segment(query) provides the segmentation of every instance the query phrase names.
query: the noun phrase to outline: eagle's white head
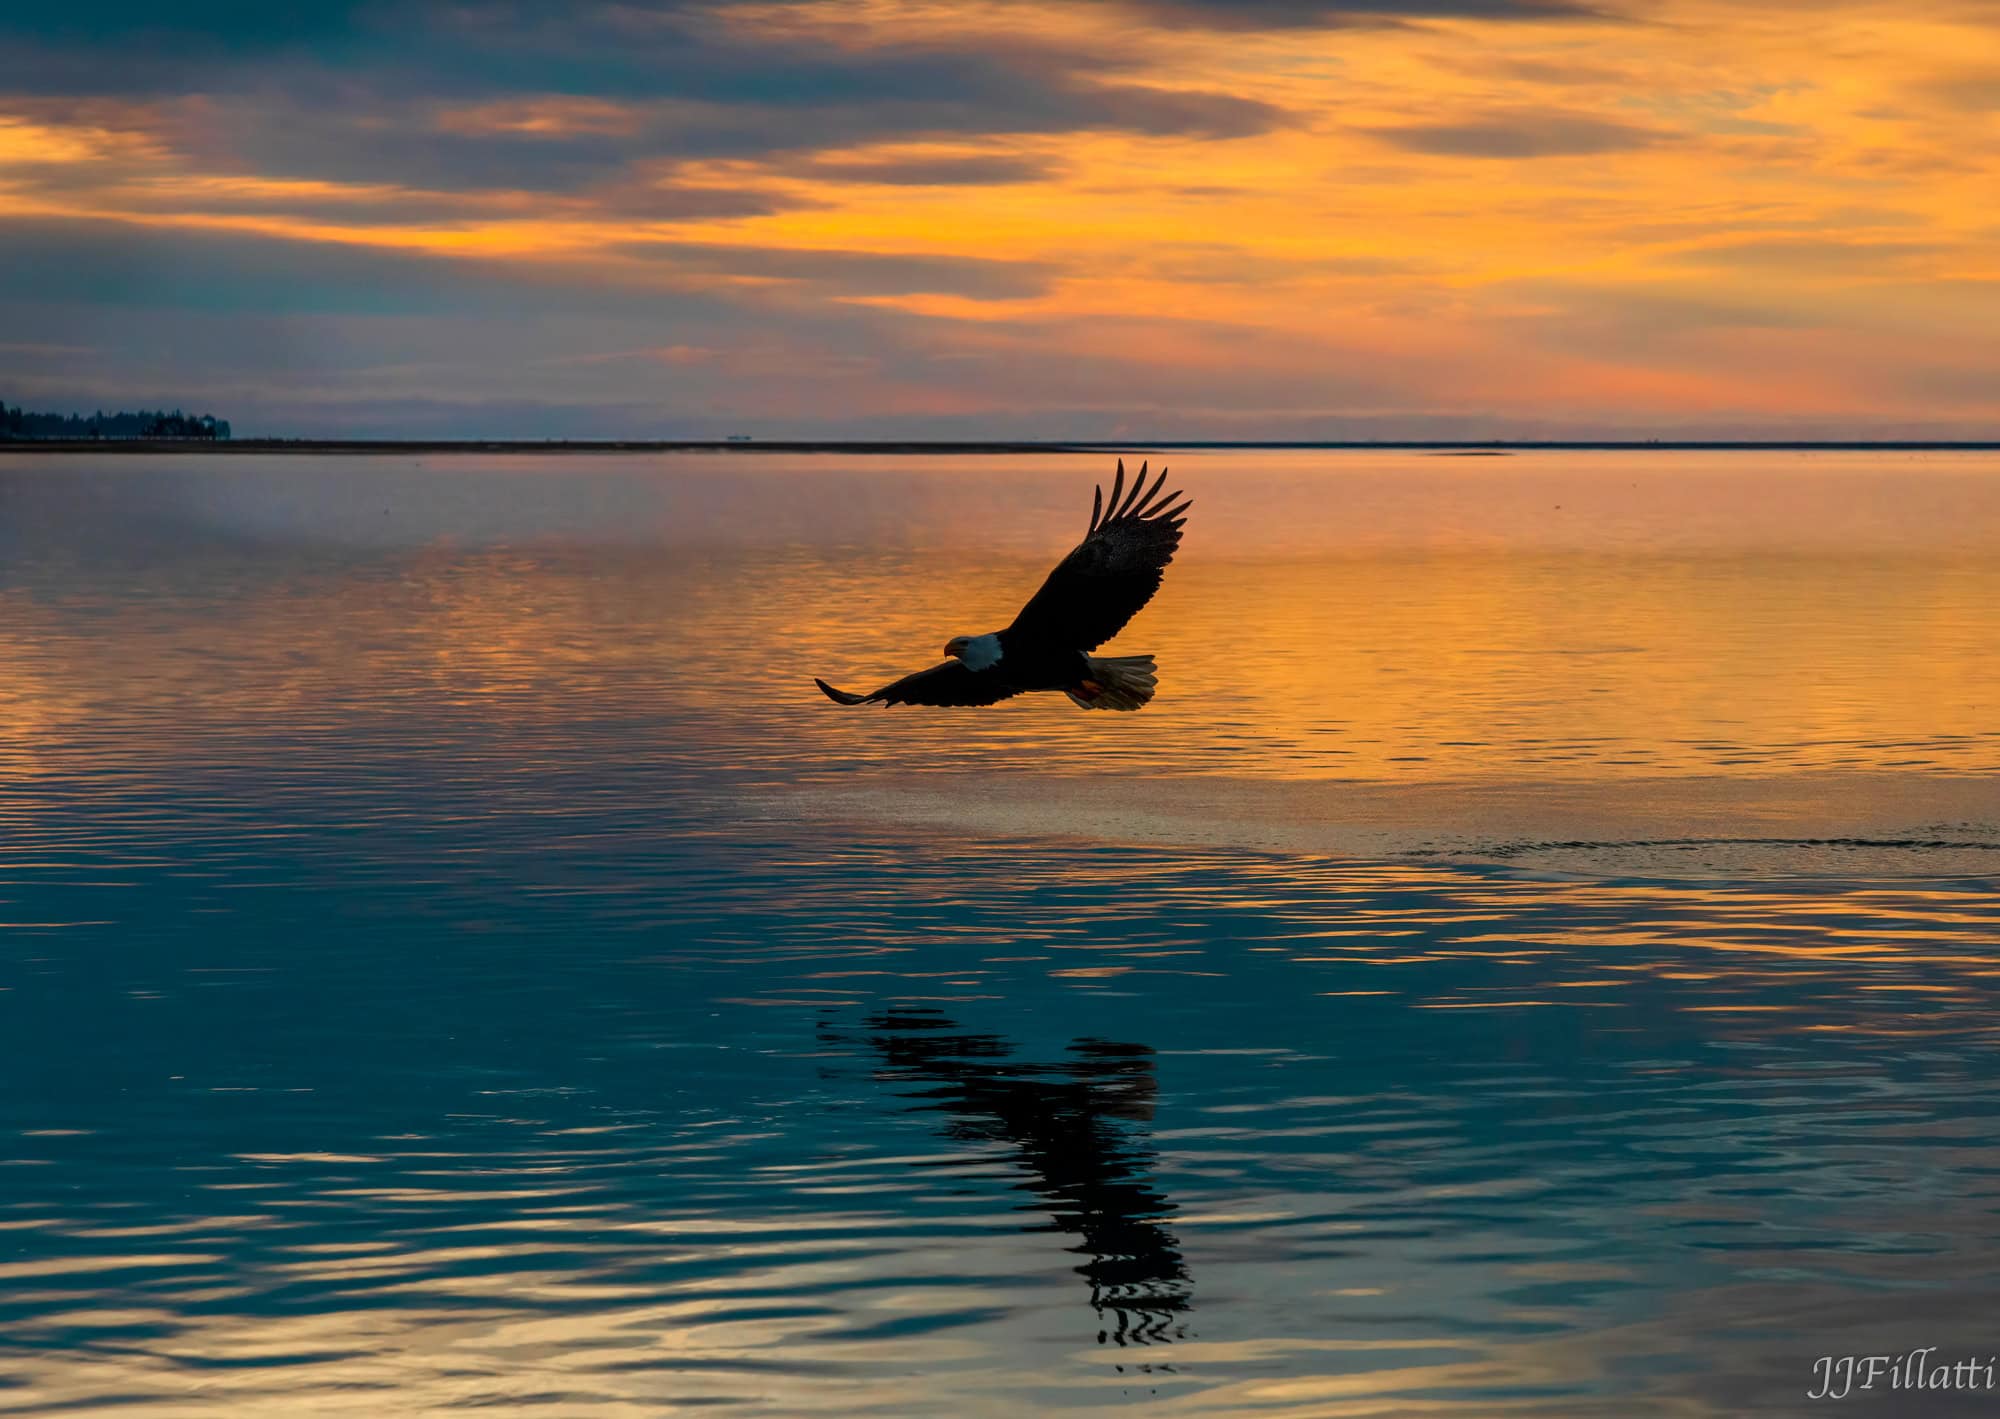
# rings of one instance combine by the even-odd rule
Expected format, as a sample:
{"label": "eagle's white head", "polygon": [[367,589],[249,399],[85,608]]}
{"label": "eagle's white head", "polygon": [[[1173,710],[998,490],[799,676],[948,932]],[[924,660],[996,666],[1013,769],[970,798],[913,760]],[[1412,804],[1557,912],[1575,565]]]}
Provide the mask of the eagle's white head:
{"label": "eagle's white head", "polygon": [[946,655],[958,659],[974,672],[987,670],[999,662],[1002,656],[1002,647],[997,633],[990,633],[971,637],[959,636],[949,641],[943,650]]}

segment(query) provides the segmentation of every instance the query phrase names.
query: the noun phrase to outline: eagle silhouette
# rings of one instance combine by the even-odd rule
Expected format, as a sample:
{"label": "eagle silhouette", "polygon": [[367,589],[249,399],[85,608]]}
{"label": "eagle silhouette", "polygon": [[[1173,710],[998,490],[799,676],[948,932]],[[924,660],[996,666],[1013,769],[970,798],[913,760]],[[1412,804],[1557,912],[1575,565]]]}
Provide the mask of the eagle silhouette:
{"label": "eagle silhouette", "polygon": [[1157,684],[1153,655],[1099,658],[1090,653],[1113,636],[1153,597],[1179,544],[1189,500],[1174,505],[1180,490],[1161,496],[1166,467],[1148,489],[1145,463],[1127,493],[1122,459],[1108,500],[1097,486],[1087,537],[1061,561],[1008,627],[994,633],[952,637],[943,650],[950,659],[864,695],[842,691],[817,678],[813,682],[835,703],[953,707],[986,706],[1025,692],[1062,691],[1081,708],[1135,711],[1152,699]]}

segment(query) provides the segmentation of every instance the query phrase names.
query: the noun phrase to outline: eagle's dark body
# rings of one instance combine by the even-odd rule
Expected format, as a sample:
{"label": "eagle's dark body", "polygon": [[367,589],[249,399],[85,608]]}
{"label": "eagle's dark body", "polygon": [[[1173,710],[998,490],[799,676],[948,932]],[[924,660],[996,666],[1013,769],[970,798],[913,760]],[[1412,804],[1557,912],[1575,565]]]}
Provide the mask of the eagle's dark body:
{"label": "eagle's dark body", "polygon": [[1179,492],[1161,496],[1165,468],[1149,489],[1144,465],[1128,494],[1121,460],[1109,500],[1098,489],[1086,537],[1051,573],[1042,586],[1006,628],[983,636],[955,638],[946,649],[953,658],[863,696],[840,691],[821,680],[814,681],[835,702],[959,706],[985,706],[1027,691],[1062,691],[1084,708],[1137,709],[1153,695],[1154,676],[1151,656],[1099,658],[1090,653],[1114,636],[1154,594],[1178,545],[1188,502],[1172,505]]}
{"label": "eagle's dark body", "polygon": [[1001,649],[1000,661],[985,671],[969,671],[977,683],[1005,689],[1007,695],[1035,691],[1065,691],[1079,689],[1088,677],[1089,657],[1082,649],[1061,647],[1010,626],[995,634]]}

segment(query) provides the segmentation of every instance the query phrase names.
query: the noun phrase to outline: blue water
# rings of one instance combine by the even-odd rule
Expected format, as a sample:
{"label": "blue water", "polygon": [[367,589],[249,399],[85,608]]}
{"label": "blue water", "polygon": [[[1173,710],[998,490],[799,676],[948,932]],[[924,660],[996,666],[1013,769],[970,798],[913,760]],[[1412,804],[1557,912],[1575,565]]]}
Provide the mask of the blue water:
{"label": "blue water", "polygon": [[[1986,590],[2000,519],[2000,468],[1904,468],[1903,522],[1727,518],[1693,534],[1676,486],[1623,463],[1478,470],[1291,462],[1239,468],[1221,453],[1189,468],[1235,542],[1196,541],[1126,643],[1161,655],[1163,699],[1138,717],[1085,716],[1054,698],[955,721],[836,710],[805,679],[918,666],[961,624],[940,608],[988,575],[995,604],[1065,536],[1088,463],[1010,470],[1001,486],[891,462],[15,459],[0,483],[0,1414],[420,1414],[530,1404],[543,1413],[942,1414],[1716,1414],[1814,1411],[1815,1358],[1934,1347],[1987,1358],[1996,1264],[1995,894],[1974,847],[1930,871],[1916,846],[1752,876],[1683,871],[1679,847],[1613,872],[1553,871],[1523,859],[1268,851],[1213,833],[1127,833],[1083,820],[868,816],[839,795],[920,785],[976,808],[1009,783],[1069,782],[1076,805],[1219,774],[1284,787],[1538,781],[1858,770],[1943,783],[1989,763]],[[1415,549],[1396,509],[1342,491],[1400,477],[1451,507],[1551,479],[1585,502],[1610,469],[1637,489],[1575,539],[1468,513],[1474,542]],[[1880,472],[1835,461],[1801,471],[1734,463],[1724,493],[1847,506]],[[1377,509],[1261,544],[1244,504],[1293,508],[1303,485],[1316,504]],[[1368,621],[1410,615],[1371,694],[1323,695],[1316,665],[1379,666]],[[1397,585],[1417,604],[1332,620],[1296,579],[1326,591]],[[1853,1398],[1884,1413],[1982,1413],[1993,1394]],[[1784,677],[1803,639],[1826,691],[1806,701]],[[993,527],[997,566],[938,577]],[[1497,647],[1504,670],[1475,681],[1445,673]],[[1480,615],[1499,587],[1546,616]],[[1683,620],[1701,585],[1737,612]],[[1822,837],[1806,803],[1785,841]],[[1981,844],[1977,822],[1928,825]]]}

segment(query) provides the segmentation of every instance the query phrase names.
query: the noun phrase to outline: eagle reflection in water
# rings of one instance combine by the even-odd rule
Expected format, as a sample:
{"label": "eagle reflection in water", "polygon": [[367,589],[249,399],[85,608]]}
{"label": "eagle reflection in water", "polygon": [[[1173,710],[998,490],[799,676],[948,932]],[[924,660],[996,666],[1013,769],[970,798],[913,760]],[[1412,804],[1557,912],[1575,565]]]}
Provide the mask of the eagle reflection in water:
{"label": "eagle reflection in water", "polygon": [[1008,1060],[1012,1047],[998,1036],[957,1032],[954,1021],[931,1009],[892,1009],[867,1021],[864,1042],[881,1062],[884,1080],[925,1086],[912,1096],[951,1117],[944,1134],[962,1141],[1005,1143],[1028,1174],[1025,1184],[1052,1213],[1054,1230],[1076,1235],[1085,1262],[1074,1269],[1086,1280],[1099,1321],[1098,1342],[1122,1346],[1170,1343],[1187,1335],[1183,1316],[1192,1306],[1190,1278],[1175,1235],[1162,1222],[1177,1209],[1148,1179],[1156,1157],[1124,1125],[1151,1120],[1156,1089],[1151,1048],[1085,1037],[1073,1042],[1060,1063],[1036,1064]]}

